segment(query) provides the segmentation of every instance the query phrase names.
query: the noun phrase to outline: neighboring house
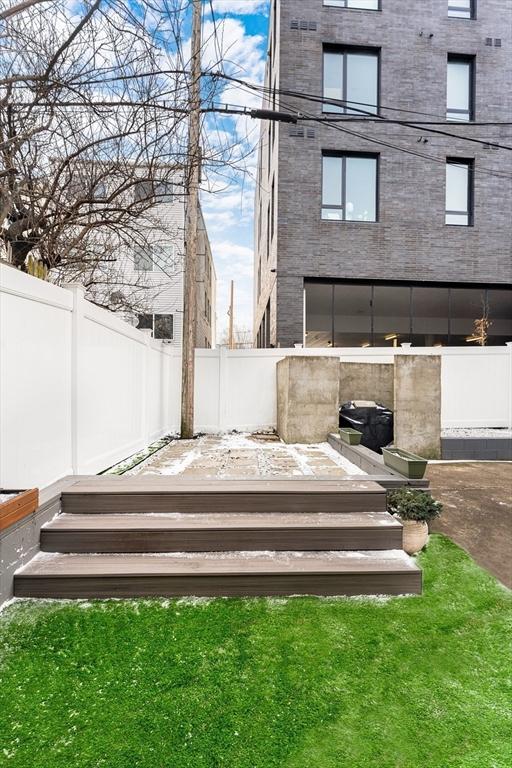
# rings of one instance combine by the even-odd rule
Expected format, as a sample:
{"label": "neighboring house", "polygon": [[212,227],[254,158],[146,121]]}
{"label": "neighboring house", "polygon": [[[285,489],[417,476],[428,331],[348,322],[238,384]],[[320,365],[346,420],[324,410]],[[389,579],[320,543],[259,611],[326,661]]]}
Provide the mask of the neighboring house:
{"label": "neighboring house", "polygon": [[255,211],[255,263],[254,332],[258,346],[388,346],[410,341],[416,346],[502,344],[512,339],[512,152],[492,144],[511,146],[512,96],[512,2],[508,0],[440,0],[408,2],[401,0],[272,0],[266,76],[266,108],[301,112],[312,119],[293,125],[266,121],[262,126]]}
{"label": "neighboring house", "polygon": [[[151,210],[151,217],[154,228],[154,245],[134,248],[124,263],[123,269],[128,282],[132,281],[134,285],[142,284],[147,310],[134,319],[138,328],[152,330],[154,338],[164,340],[175,346],[181,346],[182,330],[184,282],[183,261],[184,255],[185,204],[179,178],[173,185],[165,181],[166,189],[160,189],[155,185],[158,202]],[[201,209],[199,215],[198,247],[196,265],[197,272],[196,291],[197,313],[196,348],[208,348],[215,346],[216,330],[216,274],[208,236]],[[141,182],[140,194],[145,198],[150,193],[147,182]]]}

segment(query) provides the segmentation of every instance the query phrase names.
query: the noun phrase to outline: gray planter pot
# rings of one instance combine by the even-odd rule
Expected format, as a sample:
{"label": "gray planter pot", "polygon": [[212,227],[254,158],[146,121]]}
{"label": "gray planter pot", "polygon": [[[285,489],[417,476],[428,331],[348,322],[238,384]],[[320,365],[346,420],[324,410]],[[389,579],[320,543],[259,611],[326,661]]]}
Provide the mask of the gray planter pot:
{"label": "gray planter pot", "polygon": [[352,428],[341,428],[339,430],[342,441],[350,445],[359,445],[362,437],[362,433]]}
{"label": "gray planter pot", "polygon": [[385,465],[398,472],[409,479],[422,479],[425,473],[428,461],[421,457],[398,448],[383,448],[382,451]]}

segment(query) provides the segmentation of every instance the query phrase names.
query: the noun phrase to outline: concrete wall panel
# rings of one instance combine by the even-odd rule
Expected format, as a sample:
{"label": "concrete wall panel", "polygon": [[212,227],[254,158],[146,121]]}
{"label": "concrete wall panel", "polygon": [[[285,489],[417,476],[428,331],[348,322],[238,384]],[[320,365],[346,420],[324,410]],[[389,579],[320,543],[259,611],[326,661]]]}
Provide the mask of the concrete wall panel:
{"label": "concrete wall panel", "polygon": [[323,357],[289,357],[277,363],[277,422],[279,435],[286,443],[305,443],[325,441],[329,433],[336,430],[338,425],[339,363],[335,358]]}
{"label": "concrete wall panel", "polygon": [[441,357],[437,355],[396,355],[394,368],[394,445],[429,459],[439,459],[441,455]]}
{"label": "concrete wall panel", "polygon": [[342,362],[340,366],[340,404],[353,400],[373,400],[392,409],[394,404],[394,373],[392,364],[352,363]]}

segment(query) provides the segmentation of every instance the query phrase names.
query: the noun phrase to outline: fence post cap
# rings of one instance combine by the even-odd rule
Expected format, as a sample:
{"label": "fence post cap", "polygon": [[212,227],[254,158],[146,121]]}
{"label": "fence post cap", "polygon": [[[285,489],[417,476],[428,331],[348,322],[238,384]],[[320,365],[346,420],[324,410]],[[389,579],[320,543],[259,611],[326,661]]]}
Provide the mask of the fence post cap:
{"label": "fence post cap", "polygon": [[83,296],[85,296],[86,290],[85,288],[81,283],[77,282],[73,282],[71,283],[65,284],[63,287],[75,293],[79,293]]}

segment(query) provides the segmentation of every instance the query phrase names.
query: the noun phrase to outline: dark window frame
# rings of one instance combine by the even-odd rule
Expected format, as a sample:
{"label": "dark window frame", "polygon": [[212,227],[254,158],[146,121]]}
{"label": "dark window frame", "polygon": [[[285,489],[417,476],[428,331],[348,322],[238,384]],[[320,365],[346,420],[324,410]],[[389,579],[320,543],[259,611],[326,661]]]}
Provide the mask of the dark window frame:
{"label": "dark window frame", "polygon": [[465,21],[470,20],[475,20],[477,17],[477,0],[469,0],[469,16],[459,16],[451,15],[450,11],[460,11],[461,9],[454,6],[450,6],[450,0],[448,0],[448,9],[447,7],[448,18],[453,18]]}
{"label": "dark window frame", "polygon": [[[445,192],[446,190],[446,171],[448,165],[463,166],[467,166],[468,170],[467,208],[467,211],[455,211],[446,209],[446,201],[445,204],[445,226],[464,227],[470,227],[474,226],[474,186],[475,162],[473,158],[446,157],[445,180]],[[468,215],[468,224],[456,224],[446,222],[446,215]]]}
{"label": "dark window frame", "polygon": [[[147,313],[138,315],[138,322],[137,329],[147,329],[152,331],[152,337],[157,340],[163,340],[170,341],[174,340],[174,313],[164,313],[161,312],[157,313]],[[171,335],[163,337],[155,335],[156,325],[156,318],[161,317],[170,318],[170,323]],[[142,326],[139,325],[141,318],[145,318]],[[151,318],[151,326],[148,325],[148,318]]]}
{"label": "dark window frame", "polygon": [[446,78],[446,84],[448,84],[448,69],[451,62],[455,63],[459,62],[469,64],[469,116],[468,120],[457,120],[448,116],[448,112],[458,114],[465,115],[467,111],[450,108],[448,102],[448,96],[446,99],[446,118],[448,122],[458,123],[475,122],[476,90],[476,56],[467,54],[447,53]]}
{"label": "dark window frame", "polygon": [[342,163],[342,206],[324,206],[323,201],[323,194],[321,194],[321,214],[324,208],[339,208],[343,213],[343,219],[331,219],[325,218],[321,215],[321,220],[326,222],[350,224],[369,225],[379,223],[380,217],[379,193],[380,185],[380,153],[345,151],[334,151],[326,150],[322,152],[321,175],[321,190],[323,193],[324,164],[323,161],[325,157],[335,157],[344,158],[351,157],[372,159],[376,160],[375,190],[375,220],[369,221],[360,221],[352,219],[346,219],[346,164]]}
{"label": "dark window frame", "polygon": [[[371,112],[370,115],[381,116],[381,48],[377,46],[357,46],[340,44],[326,43],[322,45],[322,98],[325,98],[325,53],[333,53],[343,55],[343,97],[347,97],[347,85],[348,87],[346,58],[347,54],[367,54],[377,57],[377,102],[375,112]],[[365,116],[364,112],[355,113],[351,111],[358,108],[347,106],[346,98],[342,98],[343,106],[322,103],[322,112],[332,114],[338,114],[356,118],[358,114]],[[364,106],[360,104],[361,107],[364,111]]]}

